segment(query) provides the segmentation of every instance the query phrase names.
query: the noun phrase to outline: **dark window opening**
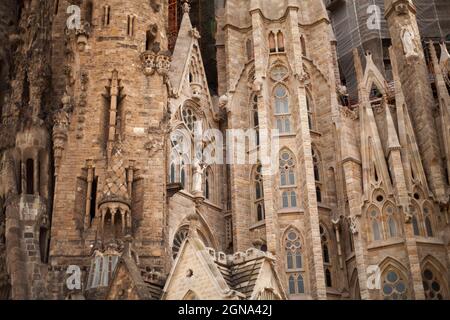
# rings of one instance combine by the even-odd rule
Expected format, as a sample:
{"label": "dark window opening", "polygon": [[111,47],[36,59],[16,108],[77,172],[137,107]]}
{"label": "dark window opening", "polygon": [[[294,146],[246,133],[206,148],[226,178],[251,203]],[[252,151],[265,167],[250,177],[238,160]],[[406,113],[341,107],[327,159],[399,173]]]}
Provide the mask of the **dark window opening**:
{"label": "dark window opening", "polygon": [[306,42],[304,37],[303,34],[300,38],[301,44],[302,55],[305,56],[307,55],[306,44]]}
{"label": "dark window opening", "polygon": [[28,159],[26,162],[26,193],[32,195],[30,194],[34,194],[34,163],[33,159]]}
{"label": "dark window opening", "polygon": [[316,188],[316,192],[317,202],[320,202],[318,203],[322,202],[322,196],[320,187],[317,186]]}
{"label": "dark window opening", "polygon": [[91,25],[92,25],[93,13],[93,5],[92,1],[90,1],[86,4],[85,21],[87,22]]}
{"label": "dark window opening", "polygon": [[22,100],[24,104],[25,108],[26,107],[29,105],[30,95],[30,87],[28,75],[26,72],[24,79],[22,93]]}
{"label": "dark window opening", "polygon": [[329,269],[326,269],[325,274],[326,286],[328,287],[332,287],[332,280],[331,273]]}
{"label": "dark window opening", "polygon": [[59,6],[59,0],[55,0],[54,15],[57,15],[58,14]]}
{"label": "dark window opening", "polygon": [[329,254],[328,247],[325,243],[323,246],[323,259],[325,263],[330,263],[330,259]]}
{"label": "dark window opening", "polygon": [[97,193],[98,177],[96,177],[93,179],[91,192],[90,199],[90,217],[91,223],[94,218],[95,218],[96,214],[96,201]]}
{"label": "dark window opening", "polygon": [[48,236],[48,232],[47,228],[41,227],[40,229],[39,236],[39,240],[40,258],[42,263],[47,263],[48,261],[48,250],[47,250],[49,242]]}
{"label": "dark window opening", "polygon": [[277,40],[278,52],[283,52],[285,51],[284,42],[284,36],[282,32],[280,30],[277,35]]}

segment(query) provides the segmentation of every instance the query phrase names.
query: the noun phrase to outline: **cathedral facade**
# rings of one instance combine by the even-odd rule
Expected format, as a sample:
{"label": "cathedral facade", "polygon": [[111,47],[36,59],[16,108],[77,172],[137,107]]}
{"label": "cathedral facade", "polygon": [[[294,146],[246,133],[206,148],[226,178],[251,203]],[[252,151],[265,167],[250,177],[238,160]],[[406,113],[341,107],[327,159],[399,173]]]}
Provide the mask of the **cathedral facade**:
{"label": "cathedral facade", "polygon": [[0,299],[52,299],[241,300],[450,299],[450,65],[449,42],[423,41],[418,25],[416,5],[410,0],[385,0],[382,17],[392,41],[388,51],[390,77],[376,65],[372,53],[355,46],[353,56],[358,98],[351,100],[339,68],[336,37],[323,0],[236,0],[216,1],[144,0],[3,0],[0,4],[0,115]]}

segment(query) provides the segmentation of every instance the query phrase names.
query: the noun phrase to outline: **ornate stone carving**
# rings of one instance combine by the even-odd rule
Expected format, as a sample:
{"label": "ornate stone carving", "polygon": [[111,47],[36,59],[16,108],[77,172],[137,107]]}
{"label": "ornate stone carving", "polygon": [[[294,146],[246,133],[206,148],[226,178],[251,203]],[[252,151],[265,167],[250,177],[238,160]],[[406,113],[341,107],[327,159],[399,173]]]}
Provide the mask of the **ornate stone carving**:
{"label": "ornate stone carving", "polygon": [[190,31],[191,38],[192,37],[196,39],[200,39],[201,37],[200,33],[197,28],[192,28]]}
{"label": "ornate stone carving", "polygon": [[416,37],[414,32],[410,26],[406,26],[408,27],[403,27],[401,30],[401,38],[406,58],[417,57],[418,55],[418,49],[416,41]]}
{"label": "ornate stone carving", "polygon": [[156,54],[153,52],[149,51],[145,51],[140,55],[143,71],[146,76],[148,76],[153,75],[155,71],[156,61]]}
{"label": "ornate stone carving", "polygon": [[170,68],[171,59],[170,56],[169,56],[165,54],[158,54],[156,60],[156,69],[159,75],[163,76],[167,76]]}
{"label": "ornate stone carving", "polygon": [[358,227],[357,222],[358,224],[357,217],[355,216],[349,216],[348,219],[350,231],[353,233],[351,234],[357,234],[359,230],[358,231]]}
{"label": "ornate stone carving", "polygon": [[345,106],[339,108],[340,114],[344,117],[354,121],[358,120],[359,116],[358,115],[358,111],[355,107],[355,109]]}
{"label": "ornate stone carving", "polygon": [[76,39],[77,43],[77,47],[80,52],[84,51],[87,44],[90,33],[91,25],[87,22],[86,22],[82,24],[80,28],[75,30]]}
{"label": "ornate stone carving", "polygon": [[158,54],[152,51],[144,51],[140,57],[143,71],[146,76],[150,76],[154,74],[155,70],[159,75],[163,76],[167,76],[170,68],[170,64],[171,60],[170,56],[164,53]]}

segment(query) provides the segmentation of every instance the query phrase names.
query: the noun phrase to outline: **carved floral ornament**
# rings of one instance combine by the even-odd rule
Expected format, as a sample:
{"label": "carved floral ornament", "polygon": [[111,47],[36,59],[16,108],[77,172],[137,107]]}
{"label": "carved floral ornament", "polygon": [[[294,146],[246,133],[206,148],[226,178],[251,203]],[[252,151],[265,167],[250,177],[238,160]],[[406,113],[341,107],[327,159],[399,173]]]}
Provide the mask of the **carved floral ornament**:
{"label": "carved floral ornament", "polygon": [[151,76],[156,72],[162,76],[166,76],[169,72],[171,60],[170,56],[162,54],[157,54],[151,51],[145,51],[140,55],[142,66],[143,71],[146,76]]}

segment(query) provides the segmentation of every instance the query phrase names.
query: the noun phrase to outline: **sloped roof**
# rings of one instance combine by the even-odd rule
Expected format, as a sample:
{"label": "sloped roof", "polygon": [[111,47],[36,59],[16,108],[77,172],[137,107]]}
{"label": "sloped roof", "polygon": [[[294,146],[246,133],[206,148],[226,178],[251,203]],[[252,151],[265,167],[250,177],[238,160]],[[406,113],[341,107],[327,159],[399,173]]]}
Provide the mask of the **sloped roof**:
{"label": "sloped roof", "polygon": [[248,300],[254,292],[254,288],[261,270],[264,262],[268,258],[264,255],[259,256],[251,260],[236,264],[224,265],[216,261],[216,264],[225,280],[231,289],[238,291],[245,295]]}
{"label": "sloped roof", "polygon": [[109,296],[109,293],[115,282],[121,268],[125,268],[129,277],[133,284],[136,290],[139,299],[146,300],[159,300],[161,296],[162,290],[162,286],[157,283],[156,281],[152,281],[144,276],[145,275],[145,271],[139,268],[134,260],[130,256],[123,255],[120,259],[116,268],[112,279],[109,287],[107,296]]}

